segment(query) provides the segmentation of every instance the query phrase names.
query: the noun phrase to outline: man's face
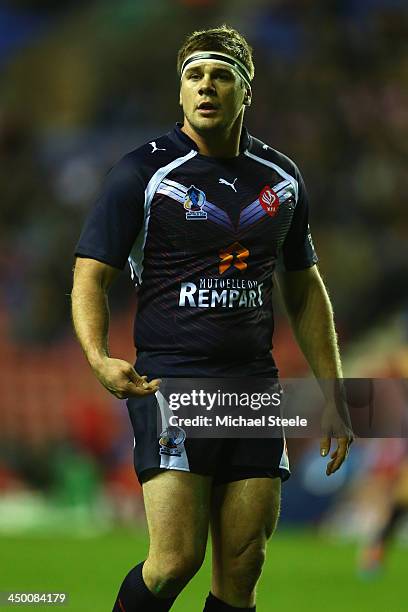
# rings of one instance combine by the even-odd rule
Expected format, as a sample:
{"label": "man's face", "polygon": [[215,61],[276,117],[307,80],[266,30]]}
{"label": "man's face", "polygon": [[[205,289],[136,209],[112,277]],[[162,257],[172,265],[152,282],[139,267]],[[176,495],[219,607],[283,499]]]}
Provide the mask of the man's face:
{"label": "man's face", "polygon": [[213,62],[208,62],[187,68],[182,77],[180,93],[180,104],[183,108],[185,118],[192,127],[198,132],[205,132],[209,130],[230,129],[242,112],[244,100],[248,93],[240,77],[229,67]]}

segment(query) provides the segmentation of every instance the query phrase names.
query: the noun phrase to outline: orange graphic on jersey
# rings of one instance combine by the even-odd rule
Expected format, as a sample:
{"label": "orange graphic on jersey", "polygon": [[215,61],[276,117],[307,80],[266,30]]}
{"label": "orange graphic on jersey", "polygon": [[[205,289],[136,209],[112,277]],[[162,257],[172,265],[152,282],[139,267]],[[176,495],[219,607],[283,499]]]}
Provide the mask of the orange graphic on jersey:
{"label": "orange graphic on jersey", "polygon": [[236,242],[231,245],[223,249],[219,252],[220,261],[219,268],[219,273],[222,274],[232,266],[233,266],[242,271],[246,270],[248,265],[245,260],[249,257],[249,250],[238,242]]}

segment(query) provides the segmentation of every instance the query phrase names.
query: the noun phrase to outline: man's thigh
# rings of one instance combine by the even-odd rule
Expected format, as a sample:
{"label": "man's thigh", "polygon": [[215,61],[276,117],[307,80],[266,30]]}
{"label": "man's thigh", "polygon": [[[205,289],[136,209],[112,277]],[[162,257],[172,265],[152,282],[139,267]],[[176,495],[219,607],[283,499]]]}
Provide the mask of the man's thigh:
{"label": "man's thigh", "polygon": [[161,470],[143,483],[143,494],[150,540],[149,559],[154,562],[181,551],[187,555],[204,556],[208,532],[211,492],[211,477],[175,470]]}
{"label": "man's thigh", "polygon": [[243,554],[253,546],[255,555],[265,550],[267,540],[272,535],[277,523],[280,507],[281,483],[280,478],[249,478],[214,487],[211,508],[211,530],[213,546],[214,573],[228,571],[228,567],[232,560]]}

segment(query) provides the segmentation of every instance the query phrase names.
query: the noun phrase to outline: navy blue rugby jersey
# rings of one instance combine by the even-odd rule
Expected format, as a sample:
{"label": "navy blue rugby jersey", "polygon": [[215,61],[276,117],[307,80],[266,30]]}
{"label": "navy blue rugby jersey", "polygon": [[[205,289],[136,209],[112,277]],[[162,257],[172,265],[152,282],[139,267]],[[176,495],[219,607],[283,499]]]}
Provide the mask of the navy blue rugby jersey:
{"label": "navy blue rugby jersey", "polygon": [[92,258],[121,269],[129,262],[132,276],[138,287],[138,306],[135,324],[135,343],[139,355],[144,355],[151,374],[163,376],[175,366],[188,367],[195,363],[210,366],[217,363],[273,364],[271,353],[274,323],[272,304],[272,274],[278,261],[286,270],[302,270],[317,263],[308,223],[308,200],[303,180],[295,164],[287,157],[243,131],[238,156],[233,158],[213,158],[199,154],[196,144],[177,125],[174,130],[125,155],[108,174],[102,193],[88,217],[76,249],[76,256]]}

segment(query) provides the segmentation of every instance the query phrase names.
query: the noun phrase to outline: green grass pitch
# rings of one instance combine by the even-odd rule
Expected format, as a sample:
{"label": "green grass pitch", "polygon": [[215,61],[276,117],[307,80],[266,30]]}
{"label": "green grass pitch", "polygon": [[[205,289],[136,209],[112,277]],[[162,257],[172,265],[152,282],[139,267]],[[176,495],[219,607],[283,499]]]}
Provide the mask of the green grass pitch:
{"label": "green grass pitch", "polygon": [[[361,581],[355,574],[356,545],[344,544],[324,539],[309,531],[288,531],[281,529],[275,534],[269,545],[267,560],[258,590],[258,612],[304,612],[326,610],[333,612],[402,612],[408,610],[407,578],[408,574],[408,550],[397,546],[391,552],[386,570],[382,576],[368,582]],[[110,612],[117,588],[128,569],[144,558],[147,550],[147,539],[144,531],[118,531],[87,538],[55,536],[0,537],[0,591],[67,591],[71,599],[66,606],[25,606],[18,609],[58,609],[73,612]],[[175,612],[200,612],[209,587],[210,559],[208,553],[204,566],[172,607]],[[17,606],[6,606],[1,609],[15,609]]]}

